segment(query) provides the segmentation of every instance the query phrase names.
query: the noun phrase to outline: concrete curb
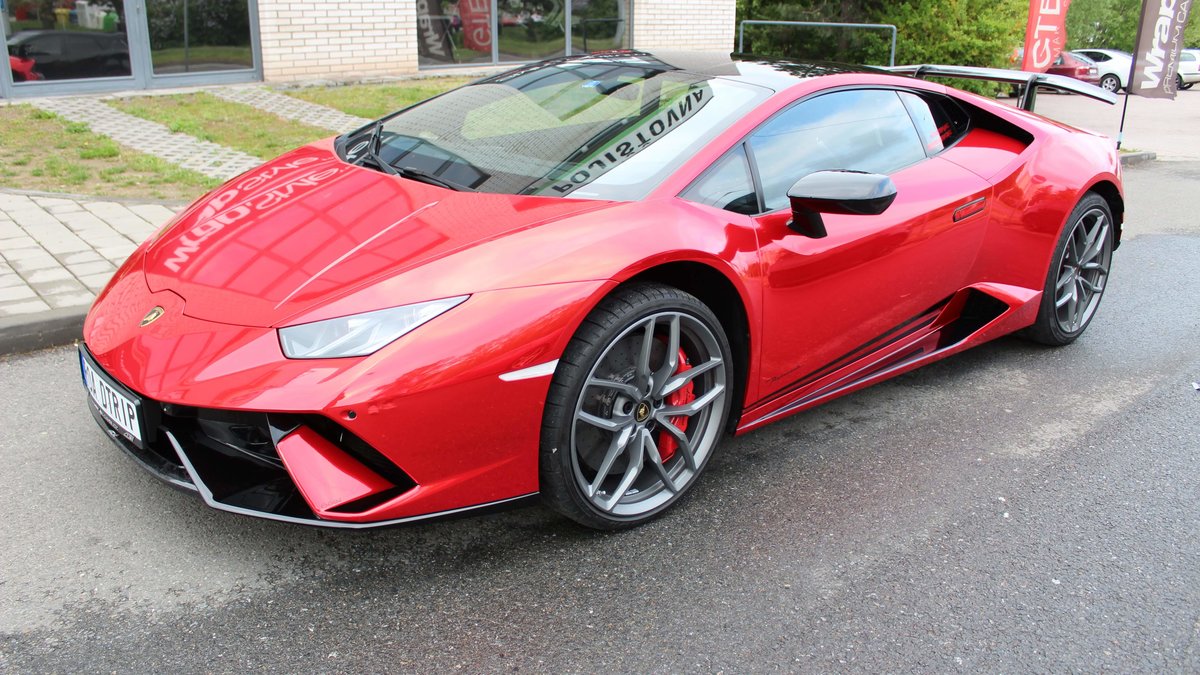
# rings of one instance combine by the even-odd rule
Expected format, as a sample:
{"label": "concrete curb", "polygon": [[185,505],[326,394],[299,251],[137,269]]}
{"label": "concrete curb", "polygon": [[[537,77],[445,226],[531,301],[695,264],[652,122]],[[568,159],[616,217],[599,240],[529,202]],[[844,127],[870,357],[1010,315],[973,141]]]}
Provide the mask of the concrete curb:
{"label": "concrete curb", "polygon": [[83,195],[71,193],[42,191],[0,187],[0,194],[6,194],[39,198],[64,199],[81,202],[96,202],[101,201],[127,205],[138,205],[151,204],[174,208],[179,208],[189,205],[192,201],[184,200],[167,200],[147,198],[114,197],[91,195]]}
{"label": "concrete curb", "polygon": [[1123,168],[1133,166],[1147,162],[1156,160],[1157,157],[1155,152],[1145,151],[1125,153],[1120,155],[1120,161]]}
{"label": "concrete curb", "polygon": [[0,319],[0,357],[25,352],[72,343],[82,337],[82,327],[89,307],[73,307],[42,312],[34,315],[9,317]]}
{"label": "concrete curb", "polygon": [[[0,357],[70,343],[81,338],[83,323],[89,307],[76,307],[39,313],[35,315],[10,317],[0,320]],[[1132,152],[1120,155],[1120,160],[1123,167],[1128,167],[1156,160],[1156,152]],[[25,191],[7,190],[0,190],[4,192],[23,194],[38,194]],[[44,196],[52,196],[49,192]]]}

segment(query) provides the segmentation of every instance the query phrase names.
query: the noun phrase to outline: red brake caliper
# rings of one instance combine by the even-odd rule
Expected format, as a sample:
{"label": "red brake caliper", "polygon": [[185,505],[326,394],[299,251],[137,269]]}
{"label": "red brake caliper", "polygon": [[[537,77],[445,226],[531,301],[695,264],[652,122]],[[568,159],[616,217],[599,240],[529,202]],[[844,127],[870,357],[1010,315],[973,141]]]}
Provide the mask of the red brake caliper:
{"label": "red brake caliper", "polygon": [[[685,405],[695,399],[693,383],[689,382],[664,400],[666,405],[673,406]],[[665,464],[675,453],[679,445],[674,437],[667,431],[661,431],[658,446],[661,459]],[[684,352],[680,348],[678,356],[679,365],[674,374],[678,374],[692,369]],[[678,416],[669,421],[682,432],[686,432],[688,421],[688,416]]]}

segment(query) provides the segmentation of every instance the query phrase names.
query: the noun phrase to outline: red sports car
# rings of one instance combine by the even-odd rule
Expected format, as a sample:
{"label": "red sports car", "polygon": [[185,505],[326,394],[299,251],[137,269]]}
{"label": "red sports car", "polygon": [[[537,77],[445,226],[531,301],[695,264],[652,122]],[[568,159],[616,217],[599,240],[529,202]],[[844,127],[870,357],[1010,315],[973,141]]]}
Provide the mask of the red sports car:
{"label": "red sports car", "polygon": [[[314,525],[361,527],[400,523],[535,497],[583,525],[613,529],[639,524],[671,507],[694,485],[726,433],[741,433],[1016,330],[1047,345],[1069,344],[1086,329],[1100,303],[1123,218],[1119,158],[1110,140],[923,79],[864,69],[627,51],[556,59],[522,67],[454,90],[343,136],[305,146],[232,180],[192,205],[130,256],[92,307],[78,355],[92,410],[108,435],[157,475],[227,511]],[[909,72],[1026,81],[1030,74],[925,66]],[[1037,75],[1039,83],[1113,102],[1111,93],[1065,78]]]}
{"label": "red sports car", "polygon": [[34,70],[36,65],[34,60],[10,55],[9,59],[11,75],[14,82],[19,82],[34,81],[44,79],[40,73]]}

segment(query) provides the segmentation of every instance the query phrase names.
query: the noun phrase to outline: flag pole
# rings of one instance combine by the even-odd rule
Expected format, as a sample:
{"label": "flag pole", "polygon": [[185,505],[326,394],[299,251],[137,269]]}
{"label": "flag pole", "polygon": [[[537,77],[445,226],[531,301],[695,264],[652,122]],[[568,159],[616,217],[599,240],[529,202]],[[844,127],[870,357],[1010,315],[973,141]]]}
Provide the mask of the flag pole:
{"label": "flag pole", "polygon": [[1123,140],[1123,133],[1128,107],[1129,100],[1134,83],[1135,70],[1137,62],[1137,51],[1141,43],[1145,12],[1146,0],[1142,0],[1139,15],[1139,19],[1134,42],[1124,99],[1120,121],[1116,145],[1116,149],[1120,151]]}
{"label": "flag pole", "polygon": [[[1116,141],[1116,149],[1121,150],[1123,139],[1123,131],[1125,123],[1130,94],[1128,86],[1124,94],[1124,99],[1117,138]],[[1132,86],[1132,73],[1129,81]]]}

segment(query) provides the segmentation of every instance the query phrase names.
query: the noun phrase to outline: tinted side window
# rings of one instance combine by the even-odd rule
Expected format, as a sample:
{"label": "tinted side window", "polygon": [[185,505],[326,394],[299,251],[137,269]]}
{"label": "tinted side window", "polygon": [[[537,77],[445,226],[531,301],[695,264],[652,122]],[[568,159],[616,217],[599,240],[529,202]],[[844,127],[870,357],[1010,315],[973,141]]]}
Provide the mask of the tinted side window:
{"label": "tinted side window", "polygon": [[40,36],[28,42],[28,54],[32,56],[36,55],[51,56],[59,56],[63,54],[62,41],[58,36]]}
{"label": "tinted side window", "polygon": [[900,96],[911,115],[921,140],[928,154],[933,155],[955,142],[965,134],[969,126],[969,116],[953,101],[937,95],[919,95],[907,92],[900,92]]}
{"label": "tinted side window", "polygon": [[706,173],[686,190],[681,196],[690,201],[706,204],[730,211],[750,215],[758,212],[758,202],[744,148],[740,144],[736,150],[723,157]]}
{"label": "tinted side window", "polygon": [[64,36],[65,43],[64,47],[66,51],[74,57],[79,58],[84,58],[94,56],[100,52],[96,41],[87,34]]}
{"label": "tinted side window", "polygon": [[774,211],[788,206],[787,191],[796,180],[818,170],[843,169],[886,174],[924,159],[926,155],[913,123],[895,90],[853,90],[826,94],[802,102],[774,117],[752,134],[749,140],[763,190],[766,210]]}

